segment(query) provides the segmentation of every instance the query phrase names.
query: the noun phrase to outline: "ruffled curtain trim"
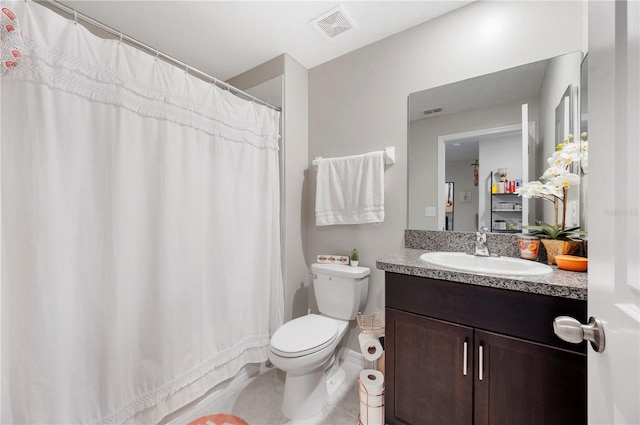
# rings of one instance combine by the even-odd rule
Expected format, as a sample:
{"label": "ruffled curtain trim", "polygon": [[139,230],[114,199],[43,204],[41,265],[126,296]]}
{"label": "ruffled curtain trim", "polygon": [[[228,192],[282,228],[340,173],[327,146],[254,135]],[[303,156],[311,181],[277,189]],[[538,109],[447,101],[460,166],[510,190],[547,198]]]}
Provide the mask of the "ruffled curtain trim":
{"label": "ruffled curtain trim", "polygon": [[[21,65],[6,75],[5,79],[15,79],[43,84],[51,88],[78,95],[93,101],[122,107],[143,116],[174,122],[232,142],[249,144],[257,148],[277,150],[279,137],[279,112],[271,108],[244,100],[211,84],[194,78],[186,72],[123,43],[113,40],[93,40],[94,36],[81,26],[70,21],[58,27],[37,29],[48,32],[45,37],[36,37],[48,42],[50,46],[41,45],[26,31],[34,29],[34,24],[26,26],[24,37],[24,50]],[[167,87],[166,81],[185,81],[181,87]],[[78,54],[61,50],[57,45],[73,45],[69,50],[79,50]],[[95,48],[92,55],[81,53]],[[176,78],[176,73],[184,73],[184,78]],[[131,68],[132,59],[140,66]]]}
{"label": "ruffled curtain trim", "polygon": [[133,401],[114,412],[92,422],[97,425],[121,424],[138,413],[155,406],[167,398],[181,389],[189,385],[213,371],[224,366],[228,363],[240,356],[245,352],[253,348],[264,348],[264,357],[261,361],[266,361],[267,357],[267,348],[271,342],[269,336],[254,336],[244,340],[239,344],[225,351],[214,356],[180,377],[173,380],[165,385],[137,398]]}

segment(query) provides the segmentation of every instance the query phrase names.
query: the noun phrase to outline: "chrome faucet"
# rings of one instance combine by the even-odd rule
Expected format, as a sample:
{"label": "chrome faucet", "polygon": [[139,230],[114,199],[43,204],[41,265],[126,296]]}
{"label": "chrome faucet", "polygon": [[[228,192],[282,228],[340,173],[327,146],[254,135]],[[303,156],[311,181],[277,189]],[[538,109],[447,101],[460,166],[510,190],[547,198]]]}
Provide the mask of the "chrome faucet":
{"label": "chrome faucet", "polygon": [[490,256],[490,254],[486,240],[486,232],[489,230],[483,226],[479,230],[476,234],[476,243],[474,256],[481,256],[486,257]]}

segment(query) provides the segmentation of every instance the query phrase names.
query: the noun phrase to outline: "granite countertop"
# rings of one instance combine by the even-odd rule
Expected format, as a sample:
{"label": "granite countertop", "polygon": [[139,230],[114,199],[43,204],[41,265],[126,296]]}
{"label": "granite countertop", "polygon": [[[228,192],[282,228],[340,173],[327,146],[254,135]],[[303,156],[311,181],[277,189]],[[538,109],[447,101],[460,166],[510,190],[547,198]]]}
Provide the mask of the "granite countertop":
{"label": "granite countertop", "polygon": [[538,276],[510,276],[474,273],[453,270],[429,264],[419,259],[420,255],[431,250],[406,248],[386,255],[375,262],[378,269],[390,272],[470,284],[567,298],[582,300],[587,300],[587,290],[588,274],[583,272],[573,272],[561,270],[555,266],[551,266],[554,270],[552,275]]}

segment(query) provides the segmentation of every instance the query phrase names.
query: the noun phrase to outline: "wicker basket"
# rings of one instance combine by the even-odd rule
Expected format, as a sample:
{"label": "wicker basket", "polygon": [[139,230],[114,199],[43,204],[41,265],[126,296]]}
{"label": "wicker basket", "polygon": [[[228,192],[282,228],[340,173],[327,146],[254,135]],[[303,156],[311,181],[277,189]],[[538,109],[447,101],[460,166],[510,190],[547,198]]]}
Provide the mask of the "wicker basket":
{"label": "wicker basket", "polygon": [[385,325],[384,318],[377,312],[370,314],[357,313],[357,318],[358,324],[361,332],[365,334],[369,334],[379,336],[384,336],[385,332]]}

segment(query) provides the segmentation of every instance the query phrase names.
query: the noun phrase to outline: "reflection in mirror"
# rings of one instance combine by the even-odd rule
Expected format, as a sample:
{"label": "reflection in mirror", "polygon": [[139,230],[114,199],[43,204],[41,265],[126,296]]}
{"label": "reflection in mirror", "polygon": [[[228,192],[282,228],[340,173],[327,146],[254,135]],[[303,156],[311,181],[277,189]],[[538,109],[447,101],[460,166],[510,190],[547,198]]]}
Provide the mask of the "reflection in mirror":
{"label": "reflection in mirror", "polygon": [[[584,136],[588,139],[589,135],[589,104],[588,100],[589,86],[589,77],[588,73],[589,69],[589,57],[588,55],[584,57],[580,69],[580,134],[588,133]],[[582,174],[587,174],[589,167],[588,160],[585,158],[582,163]]]}
{"label": "reflection in mirror", "polygon": [[477,225],[478,199],[478,190],[477,181],[474,177],[477,173],[478,166],[474,165],[478,162],[478,145],[477,141],[470,141],[454,139],[445,143],[445,180],[456,186],[451,186],[453,193],[447,197],[455,200],[455,210],[449,213],[444,212],[447,217],[456,223],[453,227],[445,226],[445,230],[466,231],[474,231]]}
{"label": "reflection in mirror", "polygon": [[[497,194],[499,190],[510,191],[511,187],[499,186],[498,168],[507,168],[506,184],[519,184],[538,178],[546,166],[546,159],[555,149],[555,108],[569,85],[579,83],[581,51],[414,93],[409,96],[408,187],[408,228],[422,230],[445,230],[445,182],[454,182],[453,198],[455,207],[452,213],[455,231],[473,231],[483,226],[492,229],[495,220],[504,220],[505,228],[513,230],[536,219],[544,219],[544,212],[541,207],[537,215],[535,201],[524,201],[515,195]],[[509,207],[519,211],[511,213],[496,210]],[[458,151],[470,150],[474,153],[458,156]],[[536,158],[540,158],[542,163],[536,163]]]}
{"label": "reflection in mirror", "polygon": [[[588,144],[588,53],[583,60],[581,66],[579,99],[580,132],[584,139],[582,142]],[[588,180],[587,176],[588,172],[588,158],[583,158],[581,162],[581,167],[582,179],[580,187],[581,194],[580,197],[580,203],[581,207],[580,212],[580,226],[583,231],[588,231],[586,215],[587,207],[587,194]]]}
{"label": "reflection in mirror", "polygon": [[446,182],[445,185],[445,230],[454,230],[453,214],[454,206],[453,194],[454,192],[454,182]]}
{"label": "reflection in mirror", "polygon": [[[576,131],[579,127],[578,100],[578,85],[572,83],[566,89],[559,102],[555,112],[556,122],[555,126],[556,130],[556,134],[555,143],[556,147],[561,144],[566,143],[568,139],[568,135],[572,135],[576,140],[580,140],[580,135]],[[574,214],[565,222],[571,226],[575,226],[579,225],[581,213],[581,193],[580,188],[570,190],[567,199],[567,208]],[[581,174],[579,161],[569,165],[569,171],[579,175]]]}
{"label": "reflection in mirror", "polygon": [[556,135],[555,142],[556,146],[562,143],[569,133],[577,137],[578,135],[575,131],[577,125],[576,121],[577,117],[577,104],[578,92],[577,85],[573,84],[568,86],[561,98],[555,112],[556,122]]}

